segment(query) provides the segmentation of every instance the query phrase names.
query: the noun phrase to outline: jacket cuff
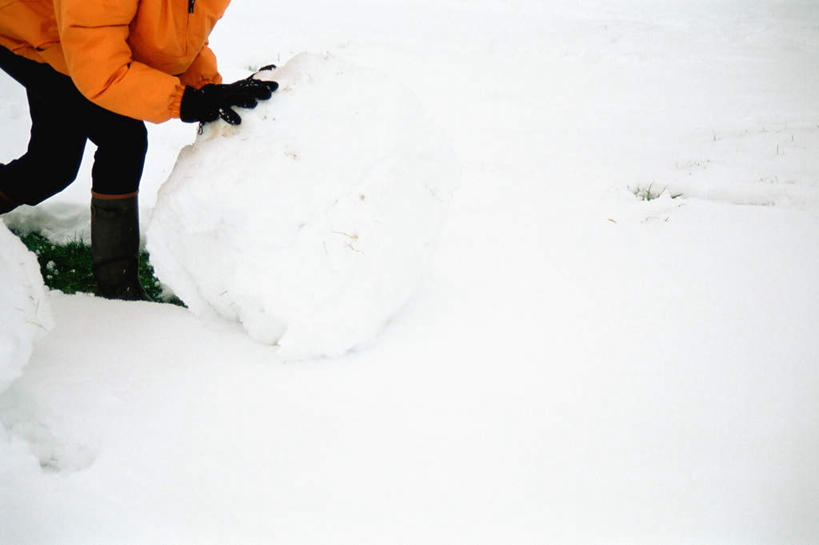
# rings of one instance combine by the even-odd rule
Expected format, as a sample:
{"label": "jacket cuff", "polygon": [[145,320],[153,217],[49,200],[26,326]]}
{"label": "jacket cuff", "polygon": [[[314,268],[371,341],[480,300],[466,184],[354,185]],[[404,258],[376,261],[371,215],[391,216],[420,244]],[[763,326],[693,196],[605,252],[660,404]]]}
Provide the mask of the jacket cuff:
{"label": "jacket cuff", "polygon": [[169,107],[169,112],[172,118],[180,118],[180,112],[182,100],[185,90],[185,86],[180,82],[175,88],[170,100]]}

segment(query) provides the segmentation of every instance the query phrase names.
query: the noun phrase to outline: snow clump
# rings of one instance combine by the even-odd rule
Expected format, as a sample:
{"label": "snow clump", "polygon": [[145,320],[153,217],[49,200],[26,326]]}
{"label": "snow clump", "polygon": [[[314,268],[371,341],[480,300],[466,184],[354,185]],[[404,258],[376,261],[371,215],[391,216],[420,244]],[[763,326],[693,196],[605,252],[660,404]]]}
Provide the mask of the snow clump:
{"label": "snow clump", "polygon": [[182,150],[170,178],[161,188],[147,234],[147,243],[157,275],[198,315],[217,315],[240,322],[254,340],[277,345],[281,356],[292,359],[339,355],[372,339],[405,304],[430,260],[457,179],[458,167],[448,144],[425,114],[415,94],[379,72],[346,63],[330,55],[300,54],[277,70],[257,72],[258,78],[278,81],[280,87],[271,100],[262,103],[254,110],[239,110],[243,123],[235,128],[220,121],[206,126],[193,145]]}
{"label": "snow clump", "polygon": [[34,341],[53,327],[53,320],[36,257],[23,244],[18,238],[11,233],[4,223],[0,220],[0,392],[4,391],[19,375],[31,356]]}

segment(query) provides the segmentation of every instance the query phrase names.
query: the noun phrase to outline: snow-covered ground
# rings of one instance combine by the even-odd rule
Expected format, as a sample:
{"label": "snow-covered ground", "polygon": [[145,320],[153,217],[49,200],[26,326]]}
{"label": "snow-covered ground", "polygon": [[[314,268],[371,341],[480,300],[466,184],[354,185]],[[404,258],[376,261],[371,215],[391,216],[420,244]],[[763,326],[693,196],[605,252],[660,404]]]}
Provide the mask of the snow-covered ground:
{"label": "snow-covered ground", "polygon": [[[624,0],[564,2],[553,0],[355,0],[343,3],[310,0],[289,6],[256,0],[233,4],[211,38],[227,81],[272,61],[281,64],[302,50],[325,52],[376,69],[414,89],[422,104],[451,137],[463,174],[429,278],[404,310],[368,348],[342,358],[286,364],[234,324],[204,321],[177,307],[49,294],[55,327],[37,343],[22,376],[0,398],[0,544],[421,544],[436,543],[813,544],[819,542],[819,168],[819,3],[799,0]],[[152,147],[142,186],[146,214],[194,127],[173,123],[151,128]],[[58,236],[81,224],[90,185],[86,163],[80,181],[53,202],[7,219],[52,228]],[[0,161],[25,150],[25,94],[0,74]],[[635,194],[661,195],[648,202]]]}

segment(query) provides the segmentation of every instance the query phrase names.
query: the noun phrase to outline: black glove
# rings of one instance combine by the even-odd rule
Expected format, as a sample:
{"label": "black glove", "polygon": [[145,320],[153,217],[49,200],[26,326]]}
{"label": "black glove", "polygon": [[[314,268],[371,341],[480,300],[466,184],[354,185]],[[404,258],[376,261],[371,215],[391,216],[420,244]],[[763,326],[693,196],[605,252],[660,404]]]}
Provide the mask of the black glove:
{"label": "black glove", "polygon": [[267,100],[278,87],[278,83],[274,81],[266,81],[254,79],[250,77],[230,84],[208,84],[199,89],[187,86],[183,95],[180,110],[180,119],[185,122],[197,122],[208,123],[221,117],[226,122],[232,125],[238,125],[242,122],[240,117],[231,107],[255,108],[258,100]]}

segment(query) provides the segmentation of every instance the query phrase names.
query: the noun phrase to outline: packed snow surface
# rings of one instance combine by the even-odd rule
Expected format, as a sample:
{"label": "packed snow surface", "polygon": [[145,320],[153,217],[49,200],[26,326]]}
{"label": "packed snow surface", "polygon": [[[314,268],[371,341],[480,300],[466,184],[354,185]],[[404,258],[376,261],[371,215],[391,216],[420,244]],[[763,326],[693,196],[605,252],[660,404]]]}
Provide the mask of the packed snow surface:
{"label": "packed snow surface", "polygon": [[[234,1],[210,38],[227,82],[306,50],[325,51],[359,66],[370,66],[407,86],[450,137],[463,170],[428,276],[374,344],[339,358],[285,363],[277,350],[251,339],[240,325],[224,319],[205,320],[180,307],[48,293],[56,327],[37,343],[23,374],[0,397],[0,545],[816,545],[819,541],[819,188],[819,4],[813,0],[369,0]],[[88,227],[89,161],[77,183],[50,202],[10,215],[17,228],[39,227],[60,240]],[[140,196],[148,212],[182,148],[197,137],[191,124],[149,125],[151,144]],[[0,162],[25,151],[28,121],[25,90],[0,72]],[[300,127],[278,116],[300,100],[296,86],[290,96],[282,89],[267,108],[274,149],[282,126],[320,136],[329,127],[305,114]],[[218,167],[246,169],[244,151],[213,165],[202,156],[202,184],[216,191],[204,174]],[[334,147],[322,150],[307,145],[299,151],[333,161]],[[231,141],[242,137],[216,125],[210,139]],[[260,119],[244,111],[247,128]],[[280,156],[277,168],[297,163]]]}
{"label": "packed snow surface", "polygon": [[373,338],[408,299],[430,261],[457,173],[452,153],[409,90],[376,71],[359,68],[331,56],[300,54],[276,71],[262,71],[255,77],[278,81],[281,89],[254,110],[240,110],[244,122],[235,128],[223,122],[208,125],[193,145],[183,149],[168,182],[161,188],[148,233],[148,246],[157,274],[197,315],[216,314],[242,323],[250,335],[261,342],[278,345],[282,355],[289,358],[338,355]]}
{"label": "packed snow surface", "polygon": [[36,257],[0,221],[0,394],[4,391],[11,382],[19,376],[23,367],[28,361],[31,354],[34,340],[42,336],[53,325],[50,309]]}

